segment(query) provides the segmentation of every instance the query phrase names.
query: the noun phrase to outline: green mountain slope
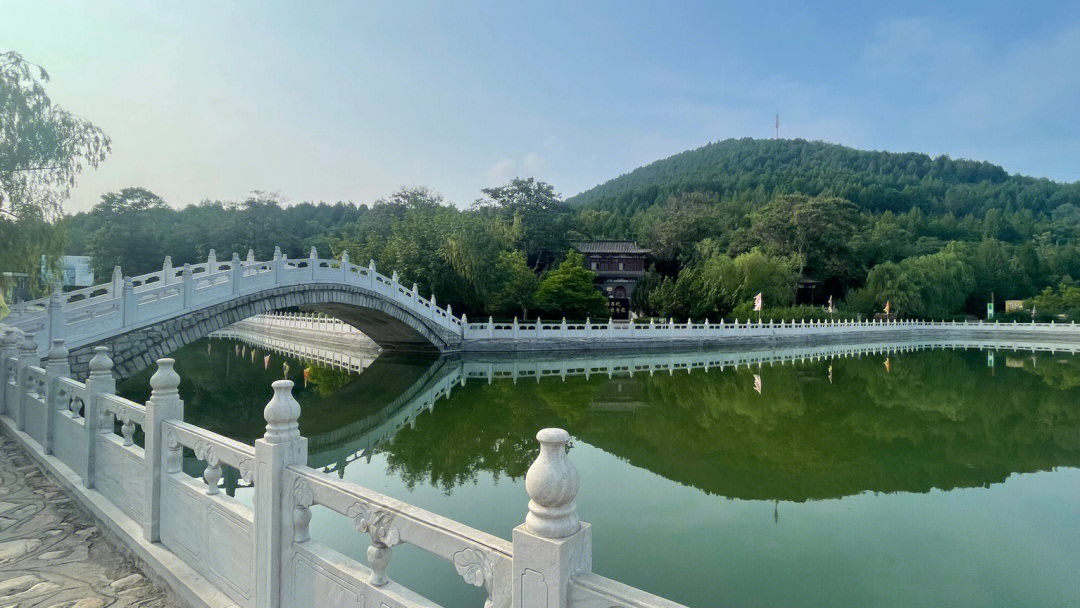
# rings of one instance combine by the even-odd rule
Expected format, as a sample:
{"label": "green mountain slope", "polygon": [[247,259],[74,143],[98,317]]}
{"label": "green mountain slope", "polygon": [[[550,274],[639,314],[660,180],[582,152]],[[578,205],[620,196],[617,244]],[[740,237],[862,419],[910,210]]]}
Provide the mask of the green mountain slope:
{"label": "green mountain slope", "polygon": [[628,214],[664,201],[673,194],[697,191],[715,193],[722,198],[766,202],[775,194],[798,193],[814,196],[825,194],[846,198],[865,211],[903,213],[917,206],[930,215],[950,213],[958,217],[970,214],[979,216],[992,206],[1011,211],[1028,209],[1038,215],[1067,203],[1080,206],[1080,183],[1063,184],[1047,180],[1008,174],[1002,167],[986,162],[951,159],[945,156],[933,158],[925,154],[864,151],[829,143],[800,140],[755,140],[750,138],[713,143],[663,159],[599,185],[567,200],[573,205],[615,211]]}

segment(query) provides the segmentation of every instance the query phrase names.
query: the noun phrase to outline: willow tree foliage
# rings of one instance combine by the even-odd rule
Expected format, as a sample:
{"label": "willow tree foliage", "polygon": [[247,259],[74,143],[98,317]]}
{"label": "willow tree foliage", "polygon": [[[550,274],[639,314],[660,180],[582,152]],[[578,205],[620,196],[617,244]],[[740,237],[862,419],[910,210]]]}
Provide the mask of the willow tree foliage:
{"label": "willow tree foliage", "polygon": [[50,77],[44,68],[27,61],[16,52],[0,52],[0,270],[29,273],[33,284],[41,272],[41,257],[54,258],[61,253],[63,241],[54,224],[84,167],[97,167],[110,151],[110,139],[93,124],[51,102],[44,87]]}

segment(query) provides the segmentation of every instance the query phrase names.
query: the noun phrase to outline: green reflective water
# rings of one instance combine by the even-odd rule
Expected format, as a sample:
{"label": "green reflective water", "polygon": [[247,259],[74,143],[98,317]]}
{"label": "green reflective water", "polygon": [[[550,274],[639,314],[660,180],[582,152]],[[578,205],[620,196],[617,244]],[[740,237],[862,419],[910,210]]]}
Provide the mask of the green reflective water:
{"label": "green reflective water", "polygon": [[[404,360],[383,356],[359,375],[312,367],[304,388],[303,362],[274,353],[267,369],[260,348],[255,361],[234,354],[234,341],[197,342],[175,354],[187,421],[249,443],[263,431],[262,410],[286,361],[302,407],[301,430],[311,441],[311,465],[504,538],[523,520],[527,500],[522,477],[536,454],[535,431],[548,425],[566,428],[573,437],[570,457],[581,474],[578,514],[594,529],[594,571],[691,606],[1078,606],[1080,597],[1080,356],[1006,352],[989,353],[976,351],[926,351],[735,369],[647,374],[531,379],[470,380],[427,409],[415,404],[426,388],[458,377],[469,362]],[[395,547],[389,576],[445,606],[482,606],[483,592],[464,583],[449,564],[412,547]],[[343,516],[316,510],[312,537],[362,561],[367,542]],[[149,369],[120,388],[130,398],[145,399]]]}

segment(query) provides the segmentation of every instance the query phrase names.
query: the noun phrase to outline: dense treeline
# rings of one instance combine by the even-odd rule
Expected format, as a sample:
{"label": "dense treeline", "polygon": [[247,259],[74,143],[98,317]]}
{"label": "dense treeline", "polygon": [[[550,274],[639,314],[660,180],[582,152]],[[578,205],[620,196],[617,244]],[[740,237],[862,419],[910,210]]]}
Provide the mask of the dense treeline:
{"label": "dense treeline", "polygon": [[384,272],[396,271],[404,285],[416,284],[421,294],[435,294],[439,303],[473,316],[566,316],[572,320],[606,315],[605,298],[592,287],[594,275],[584,268],[582,256],[570,251],[572,216],[549,184],[518,178],[506,186],[483,190],[484,197],[467,210],[460,210],[426,188],[405,188],[369,207],[349,203],[284,205],[278,197],[258,192],[240,202],[208,201],[176,210],[147,189],[133,188],[106,194],[92,210],[65,218],[62,225],[68,237],[67,254],[91,256],[96,277],[109,277],[116,265],[129,276],[158,270],[168,255],[174,267],[204,261],[212,248],[222,261],[236,252],[243,258],[250,247],[258,260],[270,259],[277,245],[289,258],[306,257],[313,246],[321,256],[340,257],[345,251],[356,264],[373,260]]}
{"label": "dense treeline", "polygon": [[[212,247],[220,258],[252,248],[259,259],[267,259],[278,244],[289,257],[306,256],[311,247],[336,257],[346,250],[354,261],[374,259],[382,270],[396,270],[403,281],[470,315],[599,317],[606,313],[602,296],[588,288],[593,276],[568,249],[578,239],[633,239],[652,250],[652,268],[633,293],[632,307],[641,314],[694,319],[745,316],[759,291],[775,315],[797,303],[821,306],[831,297],[843,313],[874,314],[888,301],[900,316],[943,317],[983,313],[987,301],[1043,297],[1043,315],[1073,314],[1071,286],[1080,275],[1080,186],[1011,175],[989,163],[855,150],[837,145],[797,140],[728,140],[661,160],[563,202],[550,185],[525,178],[482,191],[482,197],[463,210],[424,188],[406,188],[367,207],[348,203],[288,204],[259,191],[241,202],[209,201],[176,210],[149,191],[135,187],[106,195],[92,211],[65,218],[70,254],[91,254],[98,276],[108,276],[114,264],[135,275],[158,268],[167,254],[175,265],[203,260]],[[816,285],[812,292],[796,290],[805,279]]]}
{"label": "dense treeline", "polygon": [[[903,316],[947,316],[983,313],[987,301],[1028,298],[1048,287],[1059,289],[1080,276],[1080,186],[1008,174],[1000,167],[986,163],[907,153],[868,152],[820,142],[742,139],[719,142],[658,161],[571,198],[582,232],[594,238],[633,238],[653,249],[658,271],[673,282],[681,271],[692,270],[695,283],[719,252],[733,258],[757,248],[767,255],[786,257],[795,265],[799,277],[821,281],[814,303],[845,297],[845,307],[864,314],[879,311],[887,300]],[[687,291],[689,299],[708,297],[709,289],[731,292],[731,282],[715,281]],[[686,307],[638,297],[660,314],[684,314]],[[772,302],[785,304],[786,296]]]}

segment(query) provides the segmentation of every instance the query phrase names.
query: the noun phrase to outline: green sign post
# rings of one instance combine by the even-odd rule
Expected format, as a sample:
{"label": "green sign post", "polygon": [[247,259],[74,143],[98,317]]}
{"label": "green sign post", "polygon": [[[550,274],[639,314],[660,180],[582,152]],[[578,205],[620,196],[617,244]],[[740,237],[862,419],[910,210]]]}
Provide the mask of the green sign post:
{"label": "green sign post", "polygon": [[991,301],[990,303],[987,303],[987,319],[991,321],[994,317],[994,305]]}

